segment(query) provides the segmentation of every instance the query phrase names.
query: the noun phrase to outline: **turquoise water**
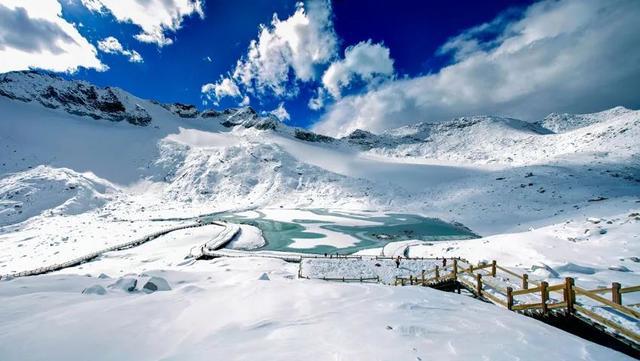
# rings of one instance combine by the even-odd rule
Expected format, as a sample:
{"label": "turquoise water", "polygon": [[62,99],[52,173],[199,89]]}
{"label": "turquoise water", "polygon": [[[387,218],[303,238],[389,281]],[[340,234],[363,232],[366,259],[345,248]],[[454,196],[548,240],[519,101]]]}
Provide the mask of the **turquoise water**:
{"label": "turquoise water", "polygon": [[[321,209],[307,210],[318,215],[328,215],[345,219],[345,223],[353,219],[372,221],[380,224],[371,226],[356,226],[340,224],[340,222],[328,222],[323,220],[305,219],[295,219],[290,222],[284,222],[267,219],[264,214],[257,212],[260,216],[251,218],[234,214],[221,214],[203,217],[203,221],[224,220],[232,222],[252,225],[260,228],[267,243],[261,250],[273,250],[322,254],[327,253],[349,254],[363,249],[381,247],[390,242],[414,239],[429,241],[475,238],[479,237],[463,225],[449,223],[433,218],[426,218],[418,215],[410,214],[391,213],[383,215],[368,216],[360,214],[339,213]],[[325,238],[325,235],[307,230],[305,226],[310,224],[317,224],[320,228],[351,235],[359,241],[353,246],[340,248],[327,245],[319,245],[308,248],[289,248],[294,239],[314,239],[314,243],[322,243],[315,240]]]}

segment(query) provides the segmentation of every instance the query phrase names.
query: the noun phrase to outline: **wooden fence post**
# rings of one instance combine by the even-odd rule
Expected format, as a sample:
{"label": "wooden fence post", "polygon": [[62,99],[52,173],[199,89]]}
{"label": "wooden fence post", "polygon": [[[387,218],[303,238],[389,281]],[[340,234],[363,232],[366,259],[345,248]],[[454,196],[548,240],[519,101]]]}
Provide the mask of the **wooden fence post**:
{"label": "wooden fence post", "polygon": [[565,279],[564,300],[567,304],[567,310],[569,314],[575,313],[574,312],[575,292],[573,288],[574,284],[574,279],[570,277],[566,277]]}
{"label": "wooden fence post", "polygon": [[621,284],[617,282],[613,282],[612,285],[612,302],[617,303],[615,304],[621,305],[622,303],[621,295],[620,291],[621,287]]}
{"label": "wooden fence post", "polygon": [[443,258],[442,263],[442,267],[446,267],[446,258]]}
{"label": "wooden fence post", "polygon": [[528,274],[524,273],[522,277],[522,288],[524,289],[528,289]]}
{"label": "wooden fence post", "polygon": [[497,263],[494,259],[492,262],[491,271],[491,275],[492,277],[496,277],[496,267]]}
{"label": "wooden fence post", "polygon": [[454,281],[457,281],[457,270],[458,272],[457,265],[457,259],[454,258],[453,261],[453,275]]}
{"label": "wooden fence post", "polygon": [[481,297],[482,295],[482,279],[481,281],[482,275],[480,274],[476,274],[476,279],[477,283],[476,286],[476,290],[478,297]]}
{"label": "wooden fence post", "polygon": [[439,280],[440,275],[439,270],[439,266],[436,265],[435,268],[435,274],[436,282],[440,281]]}
{"label": "wooden fence post", "polygon": [[421,272],[421,282],[423,286],[426,286],[425,279],[425,271],[424,268]]}
{"label": "wooden fence post", "polygon": [[513,304],[513,294],[512,296],[513,288],[511,287],[507,287],[507,306],[508,310],[512,310]]}
{"label": "wooden fence post", "polygon": [[548,311],[548,307],[547,303],[549,294],[548,293],[548,283],[549,282],[543,281],[540,286],[541,290],[542,312],[543,315],[546,315]]}

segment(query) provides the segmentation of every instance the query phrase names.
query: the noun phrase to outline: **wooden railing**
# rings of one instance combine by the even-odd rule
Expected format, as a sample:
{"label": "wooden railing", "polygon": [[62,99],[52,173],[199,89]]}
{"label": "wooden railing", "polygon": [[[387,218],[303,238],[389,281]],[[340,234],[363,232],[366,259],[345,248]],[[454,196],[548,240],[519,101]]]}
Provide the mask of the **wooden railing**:
{"label": "wooden railing", "polygon": [[[515,312],[536,312],[543,316],[558,312],[574,315],[603,326],[614,334],[623,336],[637,345],[640,341],[640,336],[635,330],[628,327],[626,322],[620,323],[615,321],[622,315],[635,324],[640,323],[640,311],[632,307],[639,305],[623,305],[623,295],[640,291],[640,286],[621,287],[620,283],[614,282],[611,287],[589,290],[576,286],[574,278],[568,277],[562,283],[550,284],[546,281],[530,280],[527,274],[520,274],[498,265],[496,261],[484,264],[474,265],[463,259],[443,259],[442,266],[436,266],[430,270],[423,270],[420,275],[405,277],[396,277],[395,285],[412,285],[433,286],[446,282],[454,281],[479,297]],[[596,308],[603,312],[595,312]]]}

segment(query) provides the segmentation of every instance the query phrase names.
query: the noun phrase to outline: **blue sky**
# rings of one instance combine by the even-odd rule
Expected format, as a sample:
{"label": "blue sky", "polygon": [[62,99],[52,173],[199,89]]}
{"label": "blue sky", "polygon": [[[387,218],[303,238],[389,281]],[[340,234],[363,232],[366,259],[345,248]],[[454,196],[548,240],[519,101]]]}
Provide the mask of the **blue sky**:
{"label": "blue sky", "polygon": [[447,2],[403,1],[308,0],[300,3],[294,1],[130,0],[41,0],[36,3],[17,0],[3,0],[0,4],[0,34],[9,34],[0,38],[0,71],[45,68],[103,86],[117,86],[143,98],[194,104],[201,108],[224,108],[246,103],[260,111],[274,111],[289,124],[311,128],[325,134],[340,135],[359,128],[377,131],[421,121],[436,121],[462,115],[491,114],[535,120],[551,112],[589,112],[619,105],[637,108],[640,86],[638,18],[640,2],[632,0],[452,1]]}
{"label": "blue sky", "polygon": [[[185,19],[181,29],[174,34],[175,43],[160,49],[153,44],[142,44],[133,39],[139,28],[132,24],[120,23],[110,14],[98,16],[76,1],[63,3],[63,17],[71,22],[84,24],[79,30],[81,34],[94,43],[110,35],[118,38],[124,47],[136,49],[144,59],[144,63],[131,63],[125,57],[105,54],[100,59],[110,67],[106,72],[82,69],[72,76],[105,86],[117,86],[144,98],[156,99],[165,102],[183,102],[205,107],[202,103],[201,86],[228,72],[245,52],[251,40],[257,37],[259,24],[268,24],[275,12],[284,20],[296,10],[295,1],[209,1],[204,4],[205,19],[191,16]],[[446,40],[467,28],[490,20],[510,7],[526,5],[532,1],[500,1],[482,2],[468,1],[443,2],[408,1],[403,4],[387,1],[337,1],[333,3],[333,21],[339,41],[339,53],[343,53],[345,48],[370,38],[374,43],[382,42],[390,49],[397,73],[412,76],[439,70],[448,60],[446,56],[436,56],[436,51]],[[321,112],[310,110],[307,103],[315,87],[310,84],[304,84],[298,96],[283,102],[291,117],[288,123],[299,126],[307,126],[318,119]],[[252,99],[251,105],[257,109],[270,110],[278,106],[281,99],[269,95]],[[218,107],[236,106],[238,102],[233,99],[224,99]],[[470,9],[461,14],[459,8]]]}

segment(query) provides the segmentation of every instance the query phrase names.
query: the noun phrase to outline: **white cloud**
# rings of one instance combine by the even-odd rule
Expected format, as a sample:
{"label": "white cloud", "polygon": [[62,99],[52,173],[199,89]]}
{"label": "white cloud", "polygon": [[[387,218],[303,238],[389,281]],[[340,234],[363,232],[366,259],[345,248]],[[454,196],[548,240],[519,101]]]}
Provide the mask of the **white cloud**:
{"label": "white cloud", "polygon": [[136,63],[142,63],[143,59],[137,51],[133,50],[128,50],[124,49],[120,42],[114,37],[110,36],[98,42],[98,48],[103,52],[111,54],[121,54],[128,57],[129,61]]}
{"label": "white cloud", "polygon": [[314,96],[308,100],[308,107],[313,110],[319,110],[323,108],[328,97],[327,92],[324,88],[320,87],[319,86],[316,91]]}
{"label": "white cloud", "polygon": [[461,115],[486,113],[536,120],[553,111],[580,112],[594,111],[617,105],[638,106],[640,89],[640,32],[637,24],[640,17],[640,2],[633,0],[563,0],[559,1],[544,1],[531,5],[516,19],[502,17],[493,22],[469,30],[447,42],[439,52],[453,55],[454,63],[436,73],[414,78],[391,81],[375,90],[361,95],[344,97],[333,105],[314,128],[318,132],[335,135],[345,134],[357,128],[379,131],[392,127],[420,121],[435,121]]}
{"label": "white cloud", "polygon": [[37,68],[63,72],[74,72],[80,67],[91,68],[101,71],[108,69],[97,57],[97,50],[77,30],[74,26],[61,17],[62,11],[61,5],[55,0],[24,1],[16,0],[3,0],[0,4],[0,72]]}
{"label": "white cloud", "polygon": [[284,104],[282,101],[277,108],[269,112],[269,113],[274,115],[279,119],[282,121],[285,121],[290,119],[290,115],[286,109],[285,110]]}
{"label": "white cloud", "polygon": [[331,18],[331,6],[326,0],[310,0],[304,6],[301,2],[297,4],[295,13],[285,20],[280,20],[275,13],[271,25],[261,25],[257,41],[253,40],[250,44],[246,55],[238,61],[232,75],[235,80],[243,85],[249,92],[261,94],[271,92],[278,96],[292,95],[296,93],[295,86],[290,84],[298,81],[307,82],[317,79],[316,67],[321,64],[325,64],[331,61],[336,54],[337,42]]}
{"label": "white cloud", "polygon": [[176,32],[181,26],[183,18],[196,14],[204,19],[204,14],[202,6],[202,0],[90,0],[82,0],[82,2],[89,10],[97,12],[109,12],[120,22],[130,22],[140,27],[142,31],[134,37],[141,42],[157,44],[160,47],[174,43],[172,39],[166,37],[165,32]]}
{"label": "white cloud", "polygon": [[341,96],[341,89],[347,87],[356,77],[369,83],[377,77],[387,77],[393,75],[393,59],[390,58],[390,50],[381,44],[373,44],[369,41],[359,43],[346,49],[344,59],[333,62],[325,72],[322,78],[322,82],[324,86],[333,97],[338,98]]}
{"label": "white cloud", "polygon": [[[220,100],[224,97],[242,97],[240,90],[234,80],[229,78],[222,78],[216,83],[209,83],[202,86],[201,91],[204,95],[216,105],[218,105]],[[243,98],[243,103],[245,100]]]}

